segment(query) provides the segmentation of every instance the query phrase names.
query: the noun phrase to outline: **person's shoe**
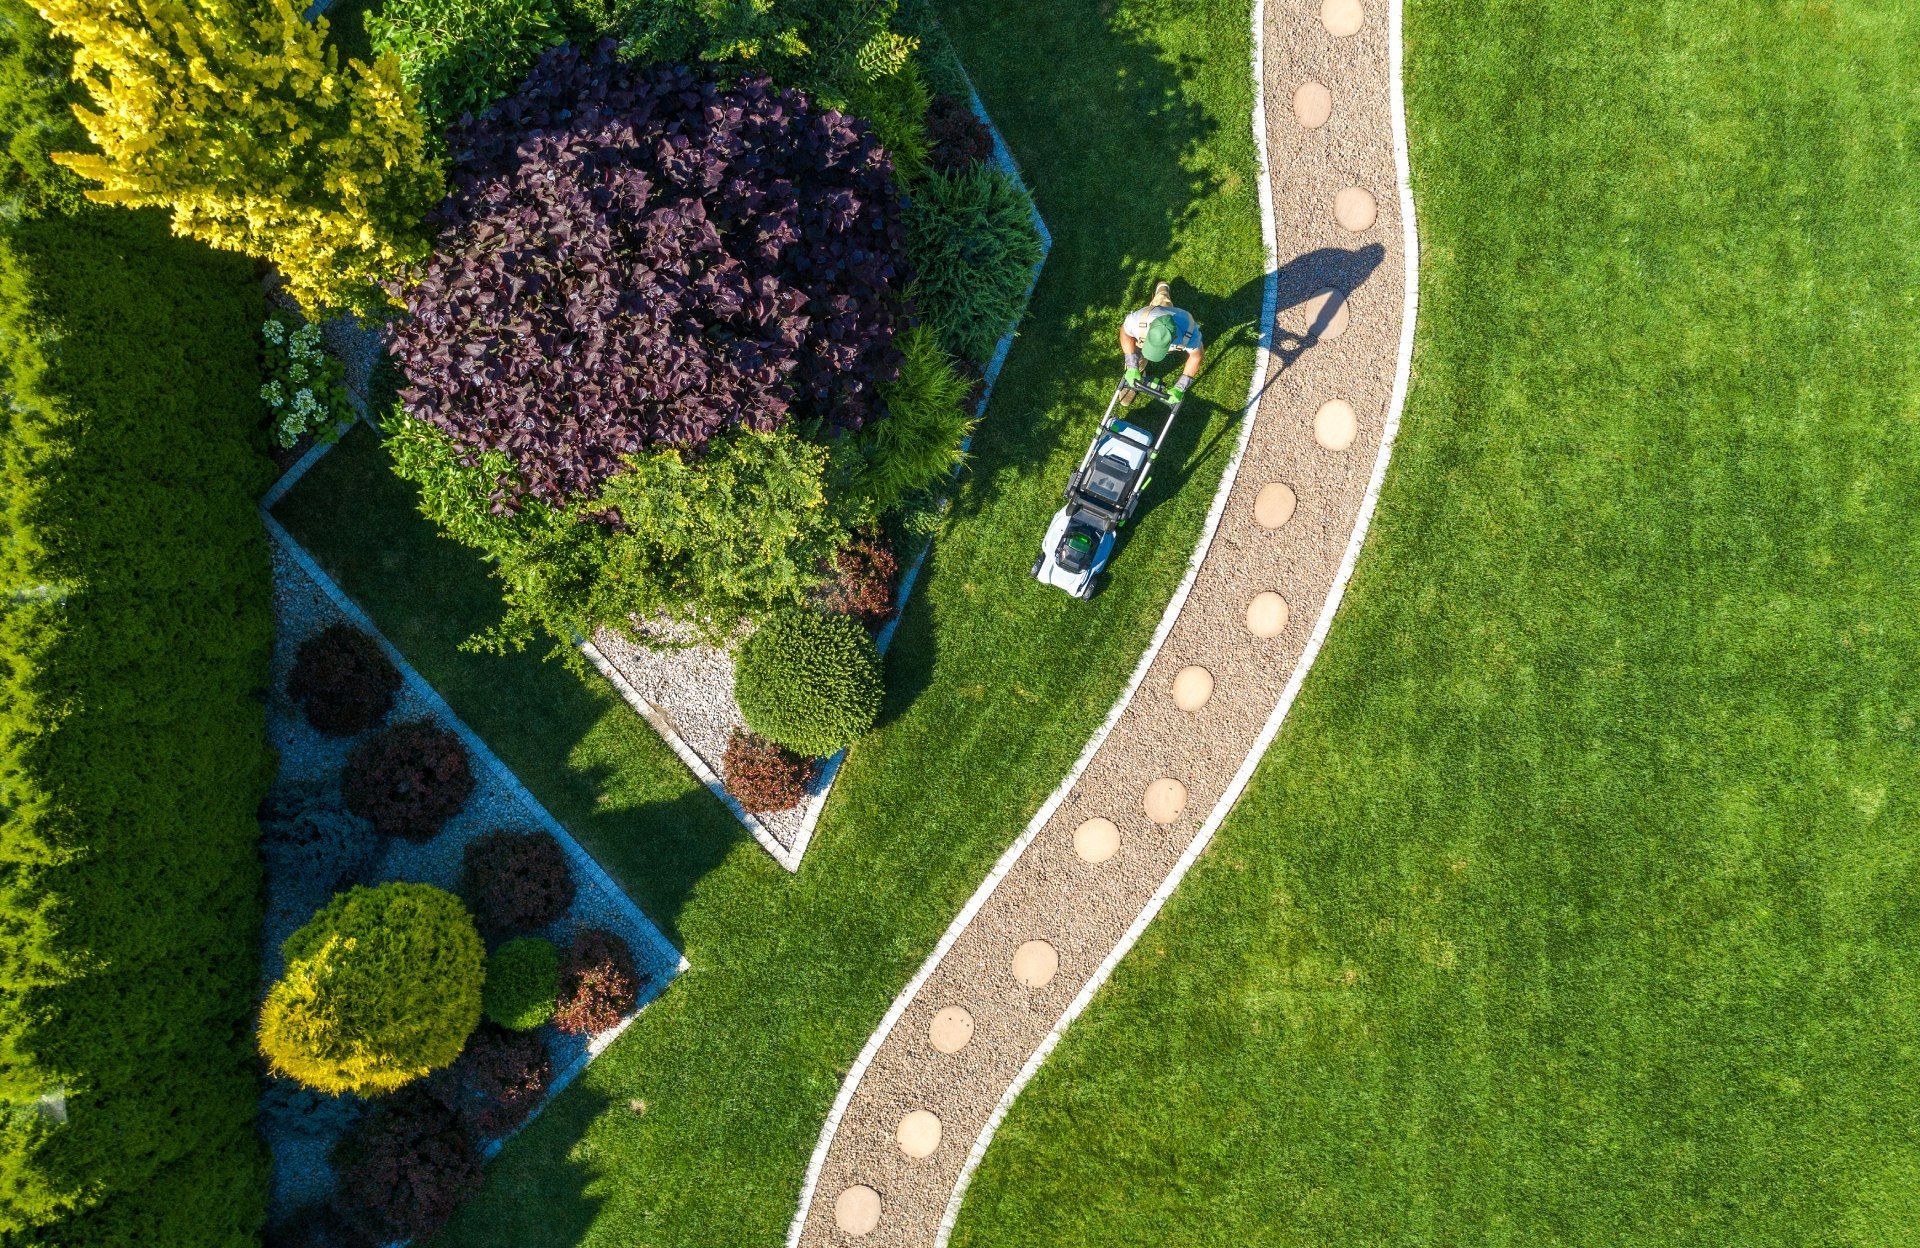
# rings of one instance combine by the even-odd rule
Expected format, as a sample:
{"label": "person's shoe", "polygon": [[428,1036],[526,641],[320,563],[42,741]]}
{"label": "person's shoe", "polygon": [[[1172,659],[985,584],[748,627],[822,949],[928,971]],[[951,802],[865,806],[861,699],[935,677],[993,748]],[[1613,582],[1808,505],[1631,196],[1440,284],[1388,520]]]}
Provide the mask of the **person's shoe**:
{"label": "person's shoe", "polygon": [[1159,281],[1156,286],[1151,306],[1170,306],[1172,302],[1169,282]]}
{"label": "person's shoe", "polygon": [[1123,389],[1119,397],[1119,402],[1122,407],[1127,407],[1131,406],[1137,393],[1130,386]]}

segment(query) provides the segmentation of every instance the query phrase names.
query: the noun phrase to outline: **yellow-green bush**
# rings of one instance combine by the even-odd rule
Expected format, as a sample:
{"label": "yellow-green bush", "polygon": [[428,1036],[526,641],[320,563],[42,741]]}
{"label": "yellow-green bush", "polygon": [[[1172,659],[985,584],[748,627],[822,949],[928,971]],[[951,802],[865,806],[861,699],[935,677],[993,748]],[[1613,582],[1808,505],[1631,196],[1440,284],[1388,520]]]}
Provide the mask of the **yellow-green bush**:
{"label": "yellow-green bush", "polygon": [[481,940],[466,907],[453,895],[426,884],[390,883],[343,892],[283,943],[287,972],[271,989],[262,1012],[259,1045],[276,1072],[327,1093],[373,1094],[391,1091],[453,1062],[480,1018],[485,956]]}

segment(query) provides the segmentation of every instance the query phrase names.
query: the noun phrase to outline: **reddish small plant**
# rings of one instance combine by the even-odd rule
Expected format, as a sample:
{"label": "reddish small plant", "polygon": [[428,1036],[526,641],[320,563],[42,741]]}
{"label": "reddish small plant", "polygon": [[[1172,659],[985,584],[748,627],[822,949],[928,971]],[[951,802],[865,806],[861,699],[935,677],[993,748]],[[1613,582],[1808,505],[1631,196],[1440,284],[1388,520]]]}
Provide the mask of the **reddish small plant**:
{"label": "reddish small plant", "polygon": [[447,821],[463,809],[475,785],[465,747],[455,735],[424,719],[392,726],[356,748],[347,763],[342,783],[348,810],[372,822],[379,832],[423,843],[437,834]]}
{"label": "reddish small plant", "polygon": [[465,849],[460,890],[483,934],[495,938],[534,932],[560,917],[572,905],[577,889],[563,850],[553,836],[541,831],[519,832],[501,830],[489,833],[470,842]]}
{"label": "reddish small plant", "polygon": [[876,630],[895,614],[894,596],[899,570],[898,560],[886,538],[874,530],[865,530],[835,553],[832,570],[833,579],[826,589],[821,601],[822,607],[829,611],[856,617],[871,630]]}
{"label": "reddish small plant", "polygon": [[300,706],[308,722],[320,733],[336,736],[353,736],[374,726],[390,712],[402,680],[399,672],[372,636],[348,624],[336,623],[299,645],[287,683],[287,693]]}
{"label": "reddish small plant", "polygon": [[590,1036],[611,1028],[635,1008],[642,982],[630,950],[620,937],[602,929],[587,928],[577,934],[563,964],[559,1001],[554,1020],[560,1031]]}
{"label": "reddish small plant", "polygon": [[930,143],[928,162],[931,167],[942,172],[963,171],[989,159],[993,149],[991,133],[965,100],[953,94],[935,94],[931,101],[926,122]]}
{"label": "reddish small plant", "polygon": [[479,1189],[483,1159],[467,1127],[444,1094],[444,1086],[437,1080],[381,1098],[337,1143],[331,1156],[339,1180],[334,1200],[349,1219],[378,1242],[427,1237],[442,1227],[459,1205]]}
{"label": "reddish small plant", "polygon": [[804,757],[749,732],[734,729],[723,757],[723,767],[727,789],[747,811],[758,814],[789,809],[804,801],[815,774],[818,761]]}
{"label": "reddish small plant", "polygon": [[450,1070],[457,1090],[457,1108],[481,1139],[501,1137],[521,1124],[537,1105],[551,1083],[552,1059],[537,1032],[514,1032],[490,1022],[482,1023]]}

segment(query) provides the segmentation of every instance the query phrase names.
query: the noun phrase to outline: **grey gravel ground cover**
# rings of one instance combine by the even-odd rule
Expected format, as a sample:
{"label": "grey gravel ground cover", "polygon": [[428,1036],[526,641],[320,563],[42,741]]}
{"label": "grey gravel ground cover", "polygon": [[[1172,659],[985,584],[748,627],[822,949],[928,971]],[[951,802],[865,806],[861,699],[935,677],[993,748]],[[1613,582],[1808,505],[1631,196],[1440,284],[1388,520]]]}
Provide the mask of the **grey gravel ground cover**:
{"label": "grey gravel ground cover", "polygon": [[[276,786],[321,786],[337,797],[341,768],[359,739],[329,738],[313,730],[283,690],[299,643],[342,619],[372,632],[365,618],[355,619],[314,577],[282,532],[277,532],[273,563],[276,628],[272,686],[268,700],[269,737],[280,758]],[[421,845],[391,837],[372,872],[372,879],[424,882],[454,891],[458,883],[464,848],[474,837],[498,829],[556,831],[557,826],[505,770],[477,753],[472,761],[476,787],[467,807],[433,840]],[[298,1093],[276,1080],[263,1104],[261,1126],[272,1155],[271,1210],[276,1217],[326,1198],[333,1184],[327,1153],[358,1110],[353,1101]],[[569,913],[541,933],[564,947],[579,927],[600,927],[620,935],[632,949],[638,969],[649,979],[641,1005],[662,989],[682,966],[678,953],[561,829],[558,835],[572,862],[578,892]],[[263,988],[284,970],[279,946],[323,901],[295,880],[270,876],[268,916],[263,931]],[[554,1062],[553,1095],[626,1025],[589,1037],[563,1035],[550,1026],[540,1030]],[[403,666],[406,678],[387,723],[426,717],[466,735],[466,730],[418,675]]]}

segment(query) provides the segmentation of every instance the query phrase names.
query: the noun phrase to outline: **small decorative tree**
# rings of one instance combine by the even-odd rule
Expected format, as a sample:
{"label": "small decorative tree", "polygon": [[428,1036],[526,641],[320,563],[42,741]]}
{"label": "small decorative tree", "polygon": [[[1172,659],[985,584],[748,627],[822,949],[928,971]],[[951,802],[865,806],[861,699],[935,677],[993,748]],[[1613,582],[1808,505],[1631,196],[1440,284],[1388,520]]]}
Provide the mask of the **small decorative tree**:
{"label": "small decorative tree", "polygon": [[485,949],[465,907],[451,894],[425,884],[393,883],[343,892],[283,943],[287,972],[270,990],[261,1015],[260,1046],[275,1072],[324,1092],[368,1095],[391,1091],[453,1062],[480,1018]]}
{"label": "small decorative tree", "polygon": [[58,161],[100,186],[88,194],[101,202],[167,208],[177,233],[272,260],[309,314],[332,308],[371,312],[386,305],[376,286],[427,252],[421,221],[442,187],[439,171],[427,148],[424,126],[391,58],[341,65],[326,41],[326,22],[307,23],[289,0],[39,0],[40,11],[74,48],[74,75],[93,103],[75,110],[98,152],[59,154]]}

